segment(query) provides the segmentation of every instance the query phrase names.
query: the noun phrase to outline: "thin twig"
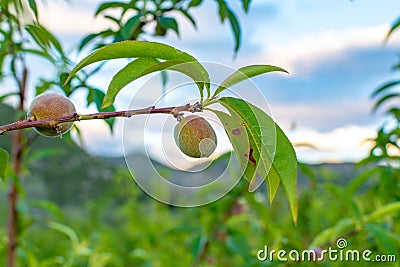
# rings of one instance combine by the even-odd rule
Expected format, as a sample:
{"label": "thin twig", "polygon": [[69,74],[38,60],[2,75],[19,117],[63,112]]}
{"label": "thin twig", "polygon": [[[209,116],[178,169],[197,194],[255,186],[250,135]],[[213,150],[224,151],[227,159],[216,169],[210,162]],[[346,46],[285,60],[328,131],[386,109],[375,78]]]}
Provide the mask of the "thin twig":
{"label": "thin twig", "polygon": [[85,114],[81,115],[76,113],[56,118],[52,118],[43,120],[30,120],[29,118],[6,125],[0,126],[0,135],[4,134],[5,132],[23,129],[27,128],[43,126],[54,127],[60,123],[78,121],[84,120],[103,119],[107,119],[117,117],[125,117],[129,118],[134,115],[147,114],[171,114],[176,117],[179,113],[187,111],[188,112],[200,112],[203,110],[201,104],[197,102],[197,103],[191,105],[189,104],[180,106],[172,107],[157,108],[153,106],[141,109],[121,111],[109,112],[102,112],[89,114]]}

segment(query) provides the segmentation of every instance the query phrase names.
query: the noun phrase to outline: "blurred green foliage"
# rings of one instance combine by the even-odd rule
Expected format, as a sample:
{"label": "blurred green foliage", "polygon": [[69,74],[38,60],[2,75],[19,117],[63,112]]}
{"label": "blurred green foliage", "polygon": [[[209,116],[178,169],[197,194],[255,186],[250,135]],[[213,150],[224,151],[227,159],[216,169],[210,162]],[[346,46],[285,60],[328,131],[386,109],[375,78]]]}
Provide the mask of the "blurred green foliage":
{"label": "blurred green foliage", "polygon": [[[20,246],[18,250],[18,266],[189,266],[200,256],[206,244],[207,254],[198,266],[294,266],[300,263],[261,263],[257,258],[257,252],[266,245],[271,249],[300,250],[315,247],[323,249],[330,247],[336,248],[336,239],[342,237],[347,239],[349,249],[370,250],[375,254],[395,254],[399,259],[400,235],[400,208],[399,171],[390,167],[379,167],[361,170],[353,165],[355,178],[343,182],[342,168],[334,169],[325,166],[317,167],[309,166],[316,175],[314,181],[303,175],[299,190],[299,217],[297,226],[293,225],[283,190],[279,190],[274,204],[269,206],[267,192],[246,193],[242,184],[218,202],[196,208],[182,208],[170,207],[147,196],[134,182],[129,172],[106,159],[91,159],[99,162],[95,166],[109,165],[109,169],[114,169],[112,178],[103,182],[101,178],[78,182],[82,179],[88,179],[85,163],[65,167],[77,173],[69,181],[75,188],[62,187],[63,181],[58,177],[44,174],[33,181],[25,180],[26,197],[19,205],[21,220]],[[0,266],[5,264],[5,238],[0,241]],[[315,266],[348,266],[348,262],[327,262]],[[45,196],[58,187],[63,189],[56,195],[49,195],[47,200],[39,201],[38,196]],[[31,163],[30,168],[53,161],[43,158]],[[90,157],[83,152],[71,151],[77,159]],[[6,206],[4,201],[0,206],[0,212],[5,212]],[[314,266],[309,262],[304,262],[299,266]],[[54,179],[53,183],[45,184],[46,179]],[[0,224],[5,226],[4,217],[0,217]],[[2,236],[7,230],[3,227],[0,231]],[[362,266],[376,266],[364,262]],[[82,192],[88,193],[86,198],[82,197]],[[84,184],[91,188],[88,192]],[[59,157],[64,156],[62,151]]]}

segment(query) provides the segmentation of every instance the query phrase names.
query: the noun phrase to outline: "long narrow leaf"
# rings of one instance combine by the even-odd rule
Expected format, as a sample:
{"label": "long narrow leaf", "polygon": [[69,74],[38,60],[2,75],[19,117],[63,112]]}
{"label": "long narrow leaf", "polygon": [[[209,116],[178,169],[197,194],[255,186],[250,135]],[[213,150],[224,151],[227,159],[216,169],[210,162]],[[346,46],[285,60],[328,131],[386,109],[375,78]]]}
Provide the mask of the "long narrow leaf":
{"label": "long narrow leaf", "polygon": [[400,27],[400,16],[392,25],[385,38],[385,40],[388,40],[391,35],[396,29]]}
{"label": "long narrow leaf", "polygon": [[375,97],[380,93],[386,90],[387,89],[400,84],[400,80],[393,80],[395,81],[391,81],[386,83],[377,89],[372,93],[371,98],[374,98]]}
{"label": "long narrow leaf", "polygon": [[234,110],[227,106],[226,107],[230,114],[227,114],[224,112],[216,110],[211,110],[216,114],[220,120],[226,132],[233,147],[234,152],[238,159],[245,176],[246,176],[249,181],[252,179],[255,174],[256,169],[252,162],[249,161],[249,155],[250,149],[249,138],[246,130],[243,125],[242,121],[238,115]]}
{"label": "long narrow leaf", "polygon": [[237,53],[240,47],[241,43],[241,29],[238,21],[235,14],[229,9],[227,9],[228,14],[228,18],[230,22],[231,26],[231,29],[235,39],[235,46],[234,50],[235,54]]}
{"label": "long narrow leaf", "polygon": [[1,148],[0,149],[0,177],[4,182],[6,179],[6,172],[8,164],[9,156],[8,152]]}
{"label": "long narrow leaf", "polygon": [[[153,58],[138,58],[128,64],[115,75],[109,85],[102,107],[103,108],[107,107],[113,103],[117,94],[118,94],[121,89],[131,82],[138,78],[157,71],[170,70],[177,71],[186,75],[190,77],[195,81],[199,80],[203,77],[199,77],[197,72],[192,63],[193,62],[188,63],[181,60],[169,60],[161,62]],[[203,85],[199,85],[200,88]]]}
{"label": "long narrow leaf", "polygon": [[241,68],[231,75],[221,83],[221,84],[216,90],[213,96],[214,97],[215,97],[223,91],[232,86],[243,81],[248,79],[265,73],[277,71],[282,72],[288,73],[287,71],[281,68],[275,66],[267,65],[252,65]]}
{"label": "long narrow leaf", "polygon": [[119,2],[114,1],[110,2],[105,2],[100,5],[97,9],[95,13],[95,17],[96,16],[105,10],[112,8],[125,8],[129,6],[129,4],[123,2]]}
{"label": "long narrow leaf", "polygon": [[[297,198],[297,161],[295,152],[292,145],[284,133],[276,123],[263,111],[257,107],[243,100],[230,97],[225,97],[218,100],[224,107],[228,107],[234,110],[243,122],[248,134],[250,144],[252,147],[252,160],[256,166],[256,172],[261,176],[262,180],[267,179],[269,192],[269,198],[271,202],[274,199],[279,183],[282,182],[288,200],[291,213],[294,221],[297,222],[298,209]],[[255,183],[257,188],[259,181],[254,182],[255,178],[254,176],[250,183],[251,185]]]}
{"label": "long narrow leaf", "polygon": [[38,11],[37,7],[36,0],[28,0],[28,3],[30,8],[33,12],[35,16],[35,18],[37,21],[39,17],[38,15]]}
{"label": "long narrow leaf", "polygon": [[[114,43],[103,47],[95,51],[77,64],[71,72],[65,83],[66,83],[81,69],[91,64],[101,61],[122,58],[140,58],[144,57],[165,60],[177,60],[186,62],[190,62],[192,66],[197,74],[197,77],[201,77],[201,79],[196,81],[198,85],[204,85],[209,93],[210,79],[208,73],[202,65],[192,56],[168,45],[154,42],[134,41],[124,41],[122,42]],[[203,88],[199,88],[201,93]]]}
{"label": "long narrow leaf", "polygon": [[374,105],[372,110],[375,111],[382,105],[387,101],[397,97],[397,98],[400,97],[400,94],[398,93],[391,93],[389,94],[388,94],[384,96],[379,99],[378,99]]}

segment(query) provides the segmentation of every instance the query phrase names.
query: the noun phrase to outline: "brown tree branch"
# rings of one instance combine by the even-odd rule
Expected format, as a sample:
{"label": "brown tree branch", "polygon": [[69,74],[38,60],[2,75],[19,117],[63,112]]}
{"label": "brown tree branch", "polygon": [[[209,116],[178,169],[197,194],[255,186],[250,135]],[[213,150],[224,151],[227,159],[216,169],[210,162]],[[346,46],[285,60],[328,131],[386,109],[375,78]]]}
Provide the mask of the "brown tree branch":
{"label": "brown tree branch", "polygon": [[200,112],[203,110],[202,106],[199,102],[195,102],[197,103],[191,105],[189,104],[173,107],[156,108],[154,106],[141,109],[121,111],[109,112],[103,112],[88,114],[81,115],[76,113],[61,117],[56,118],[52,118],[44,120],[31,120],[28,116],[26,119],[9,124],[0,126],[0,135],[4,134],[5,132],[17,130],[34,127],[43,126],[55,127],[59,123],[85,120],[102,119],[107,119],[117,117],[125,117],[129,118],[134,115],[147,114],[171,114],[176,117],[177,117],[179,113],[187,111],[188,112]]}

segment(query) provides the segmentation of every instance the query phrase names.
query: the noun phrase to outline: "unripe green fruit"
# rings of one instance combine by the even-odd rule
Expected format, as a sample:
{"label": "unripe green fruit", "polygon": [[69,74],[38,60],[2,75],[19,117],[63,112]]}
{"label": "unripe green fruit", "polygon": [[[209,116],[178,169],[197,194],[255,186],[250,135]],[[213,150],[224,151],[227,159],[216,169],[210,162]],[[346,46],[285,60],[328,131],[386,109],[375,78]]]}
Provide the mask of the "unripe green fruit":
{"label": "unripe green fruit", "polygon": [[[36,97],[31,104],[29,110],[28,117],[33,120],[43,120],[52,118],[56,118],[69,115],[76,113],[75,105],[65,96],[53,93],[45,93]],[[55,125],[55,127],[43,126],[33,128],[40,134],[47,137],[54,137],[59,136],[67,132],[73,126],[73,122],[66,122]]]}
{"label": "unripe green fruit", "polygon": [[204,119],[196,115],[191,115],[181,119],[181,120],[175,127],[174,133],[175,141],[178,146],[182,152],[188,156],[195,158],[208,157],[215,151],[217,144],[217,138],[215,132],[210,124]]}

